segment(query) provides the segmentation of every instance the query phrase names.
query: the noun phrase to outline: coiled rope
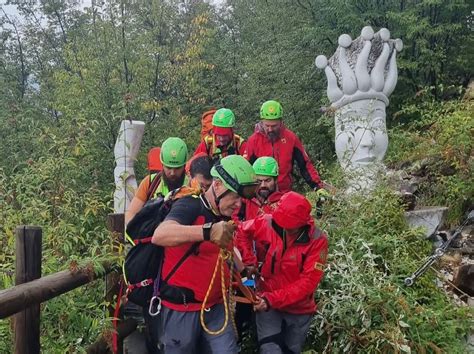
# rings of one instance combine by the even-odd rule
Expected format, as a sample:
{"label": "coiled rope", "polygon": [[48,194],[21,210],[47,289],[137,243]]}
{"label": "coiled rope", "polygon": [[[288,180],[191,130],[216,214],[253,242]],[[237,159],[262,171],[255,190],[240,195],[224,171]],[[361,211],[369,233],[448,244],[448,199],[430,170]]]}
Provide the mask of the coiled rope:
{"label": "coiled rope", "polygon": [[[218,335],[224,332],[228,324],[229,317],[232,323],[235,332],[237,335],[237,330],[234,318],[234,310],[233,310],[235,302],[233,298],[233,294],[231,290],[232,278],[234,264],[233,259],[232,252],[227,250],[221,249],[218,256],[212,277],[203,302],[201,307],[200,316],[200,322],[202,327],[205,332],[211,335]],[[204,314],[206,311],[206,304],[211,291],[213,287],[217,272],[220,268],[221,276],[221,288],[223,300],[225,317],[223,326],[219,329],[215,331],[210,330],[205,323]],[[230,261],[230,270],[229,289],[226,289],[226,286],[224,276],[224,265],[226,261]],[[229,292],[229,297],[227,297],[227,292]]]}

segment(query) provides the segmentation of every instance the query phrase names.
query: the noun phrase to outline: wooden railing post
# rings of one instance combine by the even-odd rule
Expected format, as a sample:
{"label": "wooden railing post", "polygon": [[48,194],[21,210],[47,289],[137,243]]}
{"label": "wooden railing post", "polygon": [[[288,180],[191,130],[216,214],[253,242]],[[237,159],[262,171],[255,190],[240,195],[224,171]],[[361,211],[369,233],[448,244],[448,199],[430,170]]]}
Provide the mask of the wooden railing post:
{"label": "wooden railing post", "polygon": [[122,243],[124,242],[124,225],[125,223],[124,218],[124,214],[122,213],[110,213],[112,214],[108,214],[107,221],[107,229],[113,233],[114,235],[114,239]]}
{"label": "wooden railing post", "polygon": [[[118,244],[123,244],[125,240],[125,232],[124,228],[125,224],[124,213],[112,213],[108,214],[107,221],[107,228],[112,234],[113,240]],[[107,285],[106,292],[106,302],[110,304],[109,307],[109,316],[113,318],[116,303],[114,300],[114,296],[119,294],[120,286],[121,272],[112,272],[107,275],[106,281]],[[118,343],[117,354],[123,354],[123,340],[124,336],[118,336]],[[118,252],[119,246],[116,250],[117,254]],[[125,336],[129,334],[127,333]]]}
{"label": "wooden railing post", "polygon": [[[114,242],[123,244],[124,240],[124,213],[113,213],[108,215],[107,220],[107,228],[112,234]],[[119,290],[119,283],[121,276],[121,272],[112,272],[107,275],[106,282],[107,287],[106,290],[106,301],[110,304],[108,309],[109,311],[109,316],[112,317],[114,313],[114,296],[118,294]],[[118,246],[116,252],[118,253]]]}
{"label": "wooden railing post", "polygon": [[117,267],[114,263],[106,262],[102,262],[103,271],[99,271],[91,265],[91,267],[80,268],[73,270],[66,270],[51,274],[32,281],[9,288],[4,290],[0,290],[0,319],[6,318],[22,311],[35,304],[39,304],[46,301],[68,292],[92,281],[110,272]]}
{"label": "wooden railing post", "polygon": [[[29,282],[41,277],[42,239],[42,229],[37,226],[20,226],[15,229],[16,235],[16,273],[15,284],[17,285]],[[36,304],[16,314],[14,318],[15,350],[15,354],[33,354],[40,353],[40,304]]]}

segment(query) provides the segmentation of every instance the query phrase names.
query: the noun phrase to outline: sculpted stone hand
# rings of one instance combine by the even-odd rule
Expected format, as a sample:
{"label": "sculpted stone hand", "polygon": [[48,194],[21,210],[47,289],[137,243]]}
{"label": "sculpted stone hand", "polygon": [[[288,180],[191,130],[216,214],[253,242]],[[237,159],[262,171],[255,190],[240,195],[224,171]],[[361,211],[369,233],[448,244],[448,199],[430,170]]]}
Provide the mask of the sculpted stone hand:
{"label": "sculpted stone hand", "polygon": [[386,127],[386,107],[389,103],[389,97],[395,88],[398,76],[396,61],[396,53],[402,51],[403,45],[401,39],[391,39],[389,30],[382,28],[376,34],[369,25],[362,29],[360,36],[354,40],[347,34],[342,34],[338,40],[339,46],[333,56],[328,59],[322,55],[316,57],[316,66],[324,70],[328,80],[327,95],[335,112],[335,149],[340,163],[349,178],[349,185],[359,184],[362,189],[372,187],[372,180],[376,174],[377,170],[383,169],[382,161],[385,155],[388,144],[388,137]]}
{"label": "sculpted stone hand", "polygon": [[213,224],[210,233],[210,241],[216,244],[222,248],[227,248],[231,242],[233,238],[234,231],[236,230],[236,225],[232,223],[225,221],[220,221],[220,222]]}

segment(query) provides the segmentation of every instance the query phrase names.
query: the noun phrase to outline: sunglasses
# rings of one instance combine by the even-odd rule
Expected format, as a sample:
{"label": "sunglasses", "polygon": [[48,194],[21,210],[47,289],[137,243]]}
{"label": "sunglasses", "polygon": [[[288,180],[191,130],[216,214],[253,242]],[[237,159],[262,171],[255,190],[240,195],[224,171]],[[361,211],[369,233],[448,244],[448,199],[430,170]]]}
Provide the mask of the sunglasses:
{"label": "sunglasses", "polygon": [[251,199],[255,196],[257,187],[258,187],[258,183],[254,182],[244,184],[240,184],[225,170],[221,164],[217,164],[215,167],[217,172],[228,185],[232,188],[237,191],[237,194],[243,198],[247,199]]}

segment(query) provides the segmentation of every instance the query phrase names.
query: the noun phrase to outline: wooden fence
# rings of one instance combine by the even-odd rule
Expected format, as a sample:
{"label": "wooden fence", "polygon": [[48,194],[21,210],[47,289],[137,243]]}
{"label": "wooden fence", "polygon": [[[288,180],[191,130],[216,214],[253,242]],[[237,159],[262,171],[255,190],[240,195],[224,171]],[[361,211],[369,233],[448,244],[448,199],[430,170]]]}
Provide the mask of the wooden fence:
{"label": "wooden fence", "polygon": [[[113,304],[113,298],[117,291],[119,275],[117,271],[118,265],[103,262],[103,271],[85,269],[67,270],[41,277],[42,239],[42,229],[37,226],[18,226],[15,231],[16,240],[15,257],[16,268],[15,273],[15,287],[0,291],[0,320],[14,315],[15,354],[33,354],[40,353],[40,304],[51,299],[88,283],[106,275],[109,286],[106,292],[106,301]],[[116,239],[123,240],[123,214],[110,214],[107,220],[108,229],[112,232]],[[119,353],[121,349],[120,342],[129,334],[134,331],[137,325],[135,320],[128,320],[122,322],[117,330],[119,338]],[[108,343],[104,338],[100,338],[96,343],[89,348],[89,352],[108,352]],[[113,315],[113,309],[109,307],[109,314]]]}

